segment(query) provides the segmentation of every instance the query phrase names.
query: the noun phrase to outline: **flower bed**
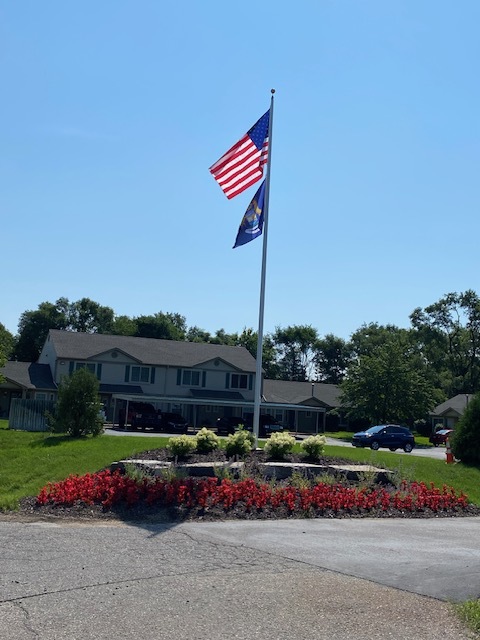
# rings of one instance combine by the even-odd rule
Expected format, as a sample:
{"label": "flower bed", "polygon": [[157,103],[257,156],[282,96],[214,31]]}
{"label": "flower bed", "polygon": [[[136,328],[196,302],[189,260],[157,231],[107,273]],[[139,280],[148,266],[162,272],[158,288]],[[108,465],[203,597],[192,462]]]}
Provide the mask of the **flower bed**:
{"label": "flower bed", "polygon": [[239,480],[212,478],[133,478],[128,475],[107,471],[81,476],[71,476],[61,482],[49,484],[42,489],[36,500],[36,509],[81,506],[100,509],[105,512],[118,508],[145,511],[168,509],[172,517],[185,518],[244,518],[301,517],[390,516],[415,517],[465,515],[478,514],[479,510],[468,503],[468,497],[445,485],[441,489],[431,485],[402,482],[399,488],[379,486],[363,487],[340,483],[311,483],[309,487],[269,483],[251,478]]}

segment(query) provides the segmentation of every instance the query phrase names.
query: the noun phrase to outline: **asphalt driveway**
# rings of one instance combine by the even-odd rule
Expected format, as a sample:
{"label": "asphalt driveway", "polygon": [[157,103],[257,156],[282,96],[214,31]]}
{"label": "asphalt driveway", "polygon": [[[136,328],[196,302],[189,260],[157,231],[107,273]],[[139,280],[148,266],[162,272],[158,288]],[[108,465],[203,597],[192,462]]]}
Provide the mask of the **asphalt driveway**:
{"label": "asphalt driveway", "polygon": [[451,520],[313,520],[309,521],[186,523],[180,525],[152,524],[58,522],[17,522],[0,515],[0,640],[97,640],[109,638],[153,640],[288,639],[295,640],[331,639],[462,640],[471,637],[454,616],[449,601],[480,594],[480,518],[459,518]]}

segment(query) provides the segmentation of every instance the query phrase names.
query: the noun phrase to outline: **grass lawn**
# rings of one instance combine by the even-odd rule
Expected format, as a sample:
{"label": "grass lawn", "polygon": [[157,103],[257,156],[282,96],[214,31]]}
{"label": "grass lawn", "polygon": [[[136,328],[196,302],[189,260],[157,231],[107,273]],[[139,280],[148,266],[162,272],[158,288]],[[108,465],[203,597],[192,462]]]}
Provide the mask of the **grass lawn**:
{"label": "grass lawn", "polygon": [[168,442],[167,438],[118,437],[102,435],[96,438],[72,439],[64,436],[41,432],[9,431],[7,420],[0,420],[0,510],[15,508],[20,498],[37,494],[47,482],[62,480],[72,473],[80,475],[97,471],[107,466],[112,462],[133,455],[144,450],[163,447]]}
{"label": "grass lawn", "polygon": [[422,481],[428,484],[432,482],[440,488],[445,484],[465,493],[474,504],[480,505],[480,467],[475,467],[458,463],[446,465],[444,461],[431,458],[419,457],[411,455],[401,455],[384,451],[375,451],[365,448],[354,448],[326,445],[325,454],[341,458],[348,459],[358,463],[365,463],[384,468],[394,471],[397,476],[409,480]]}
{"label": "grass lawn", "polygon": [[480,634],[480,599],[475,600],[470,600],[464,603],[456,605],[456,610],[461,620],[463,620],[469,627],[471,629],[478,634]]}
{"label": "grass lawn", "polygon": [[[45,484],[64,479],[71,473],[80,475],[107,467],[111,462],[134,455],[146,450],[165,446],[168,440],[164,437],[143,438],[134,436],[122,437],[103,435],[98,437],[73,440],[65,436],[34,432],[10,431],[6,420],[0,420],[0,510],[14,508],[22,497],[36,495]],[[438,487],[446,484],[466,493],[473,503],[480,505],[480,468],[459,464],[448,465],[439,460],[409,456],[401,456],[388,452],[327,445],[325,454],[390,469],[400,478],[434,483]],[[295,451],[301,451],[298,443]]]}

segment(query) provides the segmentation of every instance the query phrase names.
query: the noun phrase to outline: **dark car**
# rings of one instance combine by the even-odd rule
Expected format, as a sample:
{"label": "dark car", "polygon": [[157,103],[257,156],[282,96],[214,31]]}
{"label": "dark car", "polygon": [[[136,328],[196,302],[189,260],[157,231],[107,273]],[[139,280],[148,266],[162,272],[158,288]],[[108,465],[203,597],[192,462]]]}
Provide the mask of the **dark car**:
{"label": "dark car", "polygon": [[225,416],[217,418],[216,422],[217,434],[221,435],[225,435],[232,434],[236,431],[239,425],[244,425],[245,419],[241,417],[235,416]]}
{"label": "dark car", "polygon": [[[280,423],[272,416],[268,414],[261,414],[259,417],[259,437],[263,438],[267,437],[273,433],[283,432],[286,428]],[[249,414],[245,416],[245,428],[250,431],[253,431],[253,414]]]}
{"label": "dark car", "polygon": [[452,429],[442,429],[438,430],[430,436],[429,441],[436,447],[442,444],[446,444],[446,440],[452,437],[453,431]]}
{"label": "dark car", "polygon": [[161,414],[161,423],[160,430],[168,432],[178,432],[186,434],[188,431],[188,423],[179,413],[173,413],[165,412]]}
{"label": "dark car", "polygon": [[[127,423],[136,428],[142,425],[139,424],[143,416],[156,416],[157,412],[152,404],[144,402],[129,402],[128,411]],[[119,427],[125,427],[125,408],[119,410]]]}
{"label": "dark car", "polygon": [[369,447],[373,450],[378,450],[380,447],[389,448],[392,452],[401,447],[405,452],[410,453],[415,445],[414,436],[408,428],[397,425],[378,425],[354,434],[352,440],[352,445],[358,447]]}

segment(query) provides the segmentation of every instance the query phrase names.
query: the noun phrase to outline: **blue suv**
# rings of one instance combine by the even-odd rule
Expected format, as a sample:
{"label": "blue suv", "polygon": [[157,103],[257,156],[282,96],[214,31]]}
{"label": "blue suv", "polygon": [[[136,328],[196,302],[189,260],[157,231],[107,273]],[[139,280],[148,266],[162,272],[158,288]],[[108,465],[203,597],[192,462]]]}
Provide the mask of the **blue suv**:
{"label": "blue suv", "polygon": [[414,436],[408,428],[397,425],[378,425],[354,434],[352,440],[352,445],[356,447],[369,447],[373,450],[378,450],[380,447],[389,448],[392,452],[401,447],[405,452],[410,453],[415,445]]}

